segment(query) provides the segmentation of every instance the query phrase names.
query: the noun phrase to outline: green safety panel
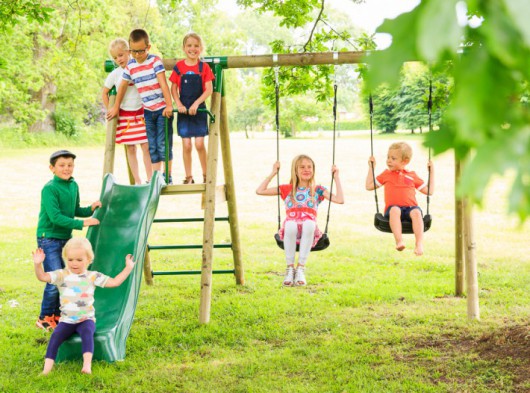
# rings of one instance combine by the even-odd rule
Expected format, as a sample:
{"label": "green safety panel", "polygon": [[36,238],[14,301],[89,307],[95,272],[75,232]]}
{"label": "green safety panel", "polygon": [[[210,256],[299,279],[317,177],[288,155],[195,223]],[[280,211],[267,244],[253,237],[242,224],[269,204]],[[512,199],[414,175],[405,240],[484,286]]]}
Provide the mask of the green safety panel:
{"label": "green safety panel", "polygon": [[[100,225],[89,227],[87,237],[93,246],[95,257],[89,269],[101,272],[113,278],[125,268],[125,258],[127,254],[132,254],[136,263],[129,277],[118,288],[95,288],[96,329],[94,347],[94,359],[112,362],[124,359],[126,342],[132,323],[138,298],[149,231],[155,215],[161,191],[164,184],[160,174],[156,171],[150,184],[133,186],[116,184],[112,174],[107,174],[103,182],[101,197],[102,207],[96,210],[94,217],[100,220]],[[76,334],[60,346],[57,361],[77,359],[82,358],[80,337]]]}

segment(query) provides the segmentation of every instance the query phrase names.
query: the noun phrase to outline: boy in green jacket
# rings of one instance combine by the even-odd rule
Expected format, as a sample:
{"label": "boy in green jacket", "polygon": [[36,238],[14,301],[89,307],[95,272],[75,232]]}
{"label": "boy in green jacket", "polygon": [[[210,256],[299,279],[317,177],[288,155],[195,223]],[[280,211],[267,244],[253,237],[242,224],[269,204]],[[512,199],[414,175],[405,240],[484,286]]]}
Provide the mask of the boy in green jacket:
{"label": "boy in green jacket", "polygon": [[[72,229],[80,230],[85,226],[99,225],[99,220],[91,217],[83,220],[75,219],[75,216],[82,217],[90,217],[96,208],[101,207],[101,203],[99,200],[86,207],[80,207],[79,188],[72,176],[76,155],[66,150],[60,150],[50,155],[50,169],[55,176],[43,188],[41,194],[41,205],[38,222],[37,233],[37,246],[45,251],[46,257],[43,263],[45,273],[66,267],[62,258],[62,251],[65,244],[72,236]],[[54,329],[60,316],[59,291],[55,285],[45,284],[40,314],[36,323],[37,327],[47,330]]]}

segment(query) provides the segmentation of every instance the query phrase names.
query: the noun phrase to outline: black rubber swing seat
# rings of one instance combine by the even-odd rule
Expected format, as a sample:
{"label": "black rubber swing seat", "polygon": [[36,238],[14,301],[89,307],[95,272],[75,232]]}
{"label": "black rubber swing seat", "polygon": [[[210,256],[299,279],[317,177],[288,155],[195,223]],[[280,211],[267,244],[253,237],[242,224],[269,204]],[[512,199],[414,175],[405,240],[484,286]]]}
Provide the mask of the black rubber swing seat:
{"label": "black rubber swing seat", "polygon": [[[330,246],[330,242],[329,238],[326,233],[323,233],[322,235],[315,245],[315,246],[311,248],[311,251],[320,251],[325,249]],[[284,249],[284,243],[282,239],[280,239],[279,233],[275,233],[274,237],[278,246],[282,249]],[[299,246],[297,243],[296,250],[297,251],[299,251]]]}
{"label": "black rubber swing seat", "polygon": [[[390,233],[392,232],[389,223],[389,219],[384,216],[380,213],[376,213],[374,217],[374,224],[375,228],[382,232]],[[402,234],[413,234],[412,222],[408,221],[402,221]],[[426,232],[430,229],[432,221],[431,215],[428,214],[423,217],[424,225],[424,232]]]}

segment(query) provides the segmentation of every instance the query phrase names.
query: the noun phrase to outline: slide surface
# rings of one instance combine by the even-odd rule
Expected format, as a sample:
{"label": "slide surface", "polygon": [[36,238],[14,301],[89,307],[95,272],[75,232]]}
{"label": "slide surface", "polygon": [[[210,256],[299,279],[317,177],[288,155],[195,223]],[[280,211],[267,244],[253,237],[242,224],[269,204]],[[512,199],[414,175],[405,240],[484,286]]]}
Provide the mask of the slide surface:
{"label": "slide surface", "polygon": [[[132,324],[142,278],[144,257],[149,231],[155,215],[161,190],[164,184],[161,176],[156,171],[150,184],[134,186],[116,184],[112,174],[107,174],[103,182],[101,196],[102,208],[96,210],[94,217],[100,220],[100,225],[90,227],[86,235],[94,248],[95,258],[89,269],[114,277],[125,267],[125,255],[132,254],[136,263],[129,277],[118,288],[96,288],[95,293],[96,325],[94,359],[112,362],[125,359],[126,340]],[[80,336],[75,335],[60,346],[57,360],[82,359]]]}

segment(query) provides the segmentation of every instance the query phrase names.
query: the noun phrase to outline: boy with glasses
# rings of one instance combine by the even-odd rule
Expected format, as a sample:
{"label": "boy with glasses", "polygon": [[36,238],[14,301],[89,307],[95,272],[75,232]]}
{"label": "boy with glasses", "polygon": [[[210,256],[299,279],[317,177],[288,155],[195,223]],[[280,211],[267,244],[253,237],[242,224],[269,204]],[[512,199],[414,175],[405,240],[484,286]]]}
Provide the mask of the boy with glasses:
{"label": "boy with glasses", "polygon": [[129,40],[130,52],[133,58],[128,63],[124,70],[121,83],[118,88],[115,104],[107,113],[107,119],[111,119],[118,115],[120,105],[130,81],[134,84],[140,94],[144,108],[145,123],[149,145],[149,151],[154,170],[161,171],[165,156],[165,117],[169,118],[168,130],[169,156],[168,167],[169,183],[172,184],[171,171],[173,155],[172,149],[173,141],[173,110],[171,97],[165,74],[165,69],[160,58],[149,53],[150,45],[148,33],[142,29],[135,29],[130,33]]}

